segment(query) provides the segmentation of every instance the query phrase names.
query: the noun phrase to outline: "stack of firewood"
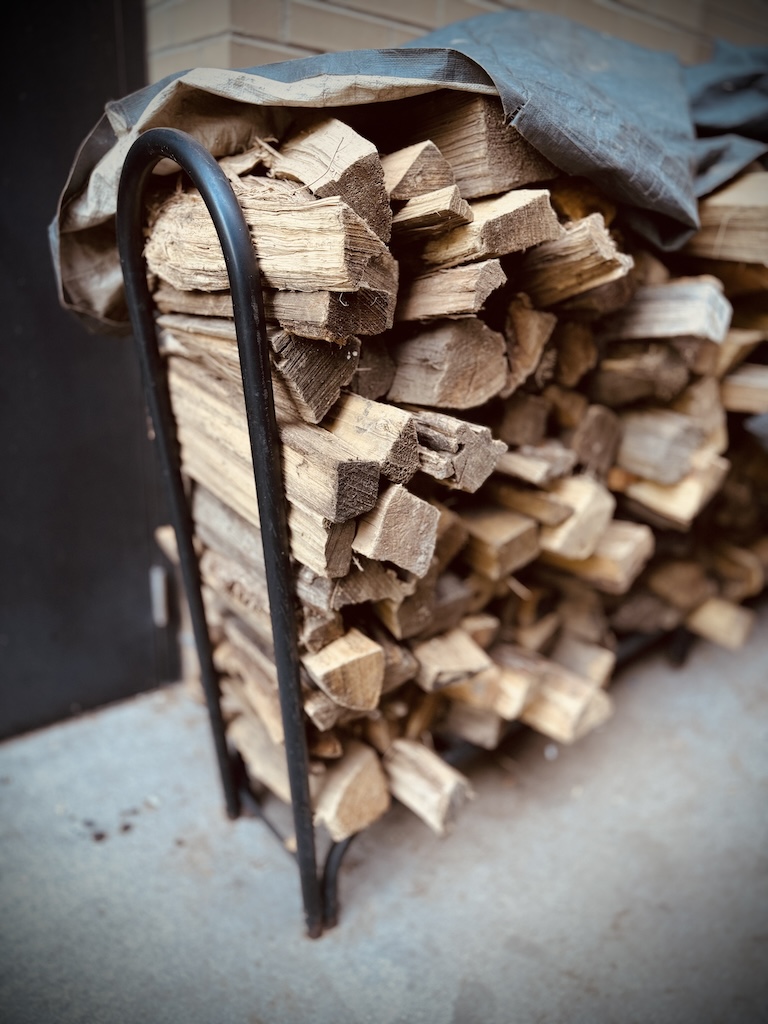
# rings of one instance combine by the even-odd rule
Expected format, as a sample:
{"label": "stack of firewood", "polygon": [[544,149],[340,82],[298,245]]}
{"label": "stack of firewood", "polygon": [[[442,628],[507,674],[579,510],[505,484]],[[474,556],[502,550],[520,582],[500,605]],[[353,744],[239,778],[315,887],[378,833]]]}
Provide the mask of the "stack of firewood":
{"label": "stack of firewood", "polygon": [[[758,168],[701,204],[702,228],[681,254],[662,259],[625,229],[616,206],[589,181],[565,176],[506,125],[495,97],[445,92],[398,103],[339,111],[255,111],[251,148],[220,158],[251,229],[263,280],[295,582],[315,820],[337,841],[366,827],[398,799],[441,835],[473,792],[470,780],[439,754],[445,739],[457,738],[494,750],[515,721],[567,745],[608,720],[613,708],[609,690],[621,636],[684,628],[733,648],[745,641],[755,616],[747,601],[764,590],[768,556],[764,526],[768,459],[748,420],[768,408],[766,269],[767,174]],[[166,176],[153,199],[146,249],[193,518],[229,733],[254,782],[290,801],[254,484],[228,278],[217,237],[200,195],[186,183]],[[171,552],[166,529],[157,538]]]}

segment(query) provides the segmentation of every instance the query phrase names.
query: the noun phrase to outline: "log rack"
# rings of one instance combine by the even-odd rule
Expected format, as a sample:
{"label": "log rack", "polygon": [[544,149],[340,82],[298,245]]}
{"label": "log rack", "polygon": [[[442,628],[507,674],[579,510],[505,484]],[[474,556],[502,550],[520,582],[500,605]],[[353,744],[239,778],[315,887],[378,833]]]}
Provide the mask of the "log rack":
{"label": "log rack", "polygon": [[249,230],[228,180],[211,154],[189,134],[172,128],[153,128],[140,135],[127,153],[121,173],[116,218],[117,238],[127,306],[139,358],[145,396],[157,443],[159,463],[177,543],[182,580],[190,614],[211,731],[228,817],[260,816],[286,844],[278,829],[269,822],[261,802],[251,787],[239,755],[228,746],[221,706],[221,691],[206,620],[192,518],[187,499],[165,365],[159,349],[154,312],[143,253],[146,185],[154,168],[161,159],[175,160],[199,191],[214,224],[224,256],[231,290],[262,539],[289,779],[298,868],[307,936],[314,939],[338,922],[337,882],[340,865],[352,838],[330,844],[321,875],[309,791],[308,750],[304,728],[293,582],[286,511],[260,275]]}
{"label": "log rack", "polygon": [[[270,818],[258,794],[254,792],[240,754],[228,744],[221,704],[221,691],[208,629],[194,536],[166,372],[157,337],[154,310],[143,253],[146,185],[153,169],[162,158],[175,161],[200,192],[215,227],[223,253],[231,291],[261,531],[290,788],[295,847],[307,937],[317,938],[338,923],[338,874],[344,857],[355,835],[329,845],[320,872],[309,788],[309,761],[303,714],[293,577],[267,336],[259,270],[249,230],[228,180],[211,154],[189,134],[173,128],[152,128],[141,135],[129,149],[122,168],[116,216],[117,239],[129,317],[139,357],[144,392],[158,447],[159,462],[177,545],[182,581],[189,609],[205,699],[227,816],[232,820],[242,816],[260,818],[288,849],[286,838]],[[629,636],[617,651],[617,668],[661,643],[673,665],[685,662],[693,637],[680,628],[671,635]],[[457,765],[479,752],[464,742],[443,751],[444,759]]]}

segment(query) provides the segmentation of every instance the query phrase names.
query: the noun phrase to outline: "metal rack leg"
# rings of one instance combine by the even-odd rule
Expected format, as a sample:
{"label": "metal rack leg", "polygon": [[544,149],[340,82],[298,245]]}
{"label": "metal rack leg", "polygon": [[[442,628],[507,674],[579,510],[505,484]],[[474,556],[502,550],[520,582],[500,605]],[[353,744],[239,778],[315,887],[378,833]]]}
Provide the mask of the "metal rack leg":
{"label": "metal rack leg", "polygon": [[118,193],[117,236],[129,313],[138,348],[147,401],[159,444],[161,467],[169,496],[186,594],[190,609],[206,699],[228,814],[236,818],[240,810],[237,786],[229,756],[220,704],[220,692],[207,627],[190,513],[185,493],[174,420],[163,362],[157,340],[153,306],[143,256],[144,190],[152,170],[161,158],[176,160],[199,190],[214,223],[220,241],[230,281],[255,479],[271,614],[302,893],[308,936],[319,937],[323,926],[322,892],[317,870],[315,839],[308,782],[308,757],[301,698],[297,637],[289,555],[289,543],[267,339],[265,331],[260,276],[248,227],[227,179],[210,153],[188,134],[175,129],[155,128],[138,137],[125,158]]}

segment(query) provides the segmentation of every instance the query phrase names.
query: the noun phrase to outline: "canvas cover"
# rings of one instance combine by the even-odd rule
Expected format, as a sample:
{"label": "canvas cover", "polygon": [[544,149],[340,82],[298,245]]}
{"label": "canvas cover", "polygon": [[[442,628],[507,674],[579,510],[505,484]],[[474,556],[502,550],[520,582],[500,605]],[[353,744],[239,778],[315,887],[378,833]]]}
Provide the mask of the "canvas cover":
{"label": "canvas cover", "polygon": [[390,101],[442,89],[499,95],[508,122],[564,173],[588,177],[621,205],[625,221],[652,247],[669,251],[681,246],[698,226],[696,200],[768,153],[768,48],[741,48],[719,43],[709,62],[685,69],[674,56],[641,47],[589,29],[561,16],[511,9],[456,22],[395,49],[345,51],[245,69],[196,68],[173,75],[106,106],[104,115],[80,145],[48,232],[61,303],[94,332],[123,334],[129,332],[114,225],[120,175],[125,155],[139,134],[155,126],[176,127],[196,137],[218,156],[242,146],[257,108],[340,108]]}

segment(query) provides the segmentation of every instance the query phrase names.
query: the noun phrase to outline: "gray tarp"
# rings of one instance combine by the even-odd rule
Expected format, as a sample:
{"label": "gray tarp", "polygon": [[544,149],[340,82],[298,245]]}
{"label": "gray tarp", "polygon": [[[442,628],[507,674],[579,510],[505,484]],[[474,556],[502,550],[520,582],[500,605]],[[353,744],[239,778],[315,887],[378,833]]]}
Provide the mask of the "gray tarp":
{"label": "gray tarp", "polygon": [[[343,107],[394,100],[444,88],[499,95],[507,118],[528,141],[566,173],[588,177],[621,204],[626,222],[652,245],[663,250],[678,249],[697,227],[697,198],[726,181],[768,151],[766,132],[768,49],[719,47],[709,63],[686,70],[674,56],[646,49],[588,29],[560,16],[513,10],[457,22],[396,49],[345,51],[247,69],[228,70],[199,68],[174,75],[105,107],[105,114],[79,148],[48,233],[61,302],[94,331],[123,334],[128,330],[114,228],[118,183],[124,157],[137,135],[151,127],[167,126],[188,130],[219,156],[241,143],[254,107]],[[745,111],[758,132],[743,132]]]}

